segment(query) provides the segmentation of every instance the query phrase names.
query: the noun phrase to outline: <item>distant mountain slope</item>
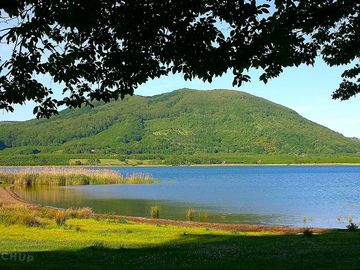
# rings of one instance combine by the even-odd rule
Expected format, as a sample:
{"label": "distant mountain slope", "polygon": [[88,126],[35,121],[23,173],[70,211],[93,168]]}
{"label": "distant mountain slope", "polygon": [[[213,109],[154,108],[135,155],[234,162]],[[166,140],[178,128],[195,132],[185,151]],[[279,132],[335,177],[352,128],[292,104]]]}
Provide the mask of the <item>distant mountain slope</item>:
{"label": "distant mountain slope", "polygon": [[7,125],[1,125],[0,132],[0,148],[8,147],[31,146],[44,151],[55,151],[67,153],[118,153],[123,154],[144,153],[183,154],[206,153],[281,153],[294,154],[317,153],[321,154],[338,153],[351,153],[360,152],[360,142],[347,138],[340,134],[306,119],[290,109],[261,98],[237,91],[223,90],[202,91],[182,89],[169,93],[149,97],[135,96],[105,104],[95,104],[95,108],[84,108],[73,110],[65,110],[49,120],[33,120]]}

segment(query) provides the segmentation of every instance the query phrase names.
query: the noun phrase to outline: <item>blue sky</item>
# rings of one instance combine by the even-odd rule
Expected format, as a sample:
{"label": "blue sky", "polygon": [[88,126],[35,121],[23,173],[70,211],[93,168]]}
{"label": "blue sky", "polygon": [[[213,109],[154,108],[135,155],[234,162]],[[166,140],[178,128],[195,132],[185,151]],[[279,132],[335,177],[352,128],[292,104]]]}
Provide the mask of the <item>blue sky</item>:
{"label": "blue sky", "polygon": [[[348,101],[331,100],[331,92],[335,90],[341,80],[340,76],[345,67],[329,67],[319,58],[314,67],[308,66],[303,66],[285,69],[284,73],[277,78],[271,80],[268,84],[264,84],[258,80],[260,71],[251,69],[249,73],[252,77],[252,81],[240,87],[232,87],[232,74],[228,73],[221,77],[217,78],[211,83],[205,83],[200,80],[186,81],[182,78],[181,74],[173,75],[149,81],[143,85],[134,93],[147,96],[168,92],[184,87],[189,88],[205,90],[210,89],[230,89],[242,91],[265,98],[269,100],[291,108],[306,118],[339,132],[347,136],[353,136],[360,137],[360,120],[357,116],[360,114],[359,99],[355,97]],[[33,104],[29,103],[24,106],[15,106],[15,113],[9,113],[0,110],[0,121],[9,120],[25,120],[33,118],[32,112]],[[55,89],[58,96],[61,92],[59,86],[44,78],[43,81],[49,86]]]}

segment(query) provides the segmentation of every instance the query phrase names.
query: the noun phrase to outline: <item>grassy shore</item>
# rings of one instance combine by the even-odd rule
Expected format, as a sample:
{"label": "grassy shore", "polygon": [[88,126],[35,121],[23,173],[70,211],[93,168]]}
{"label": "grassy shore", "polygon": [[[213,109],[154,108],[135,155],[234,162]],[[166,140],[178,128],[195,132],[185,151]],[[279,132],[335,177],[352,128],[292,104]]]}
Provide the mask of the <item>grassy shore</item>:
{"label": "grassy shore", "polygon": [[0,171],[0,183],[4,184],[23,185],[31,186],[34,185],[57,185],[61,186],[72,185],[85,185],[108,184],[150,184],[156,182],[150,175],[141,173],[136,173],[126,176],[124,176],[112,170],[91,170],[72,168],[44,168],[42,169],[8,170]]}
{"label": "grassy shore", "polygon": [[360,233],[356,232],[337,231],[309,236],[298,235],[267,231],[256,232],[222,231],[205,228],[190,228],[159,224],[145,224],[128,221],[122,218],[104,217],[98,218],[88,209],[55,210],[47,209],[31,209],[18,206],[2,206],[0,210],[0,269],[62,269],[66,267],[70,269],[257,269],[358,269],[360,262]]}
{"label": "grassy shore", "polygon": [[[45,208],[23,203],[17,204],[16,197],[6,203],[0,201],[0,269],[85,269],[257,269],[358,269],[360,261],[360,233],[337,230],[308,235],[298,234],[291,230],[285,231],[269,227],[256,231],[245,231],[239,228],[220,230],[203,223],[182,223],[178,225],[166,223],[162,220],[152,219],[153,222],[147,224],[141,219],[135,222],[124,217],[105,215],[96,215],[88,208],[62,210]],[[5,198],[0,196],[0,200]]]}
{"label": "grassy shore", "polygon": [[[308,235],[296,234],[291,231],[276,230],[268,227],[257,231],[247,231],[237,228],[226,230],[220,230],[208,224],[182,222],[181,225],[152,218],[151,222],[121,217],[106,215],[96,215],[88,208],[58,210],[40,207],[29,204],[17,204],[17,198],[9,196],[7,204],[0,195],[0,269],[108,269],[148,269],[152,270],[171,269],[242,269],[250,270],[283,269],[329,270],[334,269],[360,269],[360,233],[337,230]],[[7,184],[47,184],[58,185],[110,183],[114,183],[105,171],[101,171],[99,178],[90,179],[99,173],[95,170],[62,169],[44,170],[28,170],[23,178],[19,178],[20,171],[6,171]],[[90,181],[79,180],[80,172],[92,172],[85,177]],[[130,177],[119,176],[126,179]]]}
{"label": "grassy shore", "polygon": [[0,166],[70,166],[130,166],[175,165],[228,164],[255,164],[259,165],[276,164],[284,164],[282,165],[294,164],[360,164],[360,154],[352,154],[342,153],[325,155],[313,154],[296,155],[280,154],[253,154],[231,153],[180,155],[152,155],[141,154],[123,155],[81,154],[42,153],[36,154],[20,154],[11,149],[0,150]]}

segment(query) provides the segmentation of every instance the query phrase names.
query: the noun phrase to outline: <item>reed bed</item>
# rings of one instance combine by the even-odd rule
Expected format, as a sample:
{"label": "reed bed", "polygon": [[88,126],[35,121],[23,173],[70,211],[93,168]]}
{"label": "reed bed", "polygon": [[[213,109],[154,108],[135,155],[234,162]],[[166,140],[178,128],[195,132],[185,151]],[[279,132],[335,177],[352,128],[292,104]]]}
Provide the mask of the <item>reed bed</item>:
{"label": "reed bed", "polygon": [[31,186],[38,185],[55,185],[59,186],[76,185],[91,185],[114,184],[151,184],[156,182],[159,180],[154,180],[151,175],[143,173],[136,173],[128,175],[123,175],[111,170],[91,170],[71,168],[72,169],[62,168],[48,168],[44,169],[34,169],[12,170],[8,170],[0,171],[0,183],[7,184]]}
{"label": "reed bed", "polygon": [[186,213],[186,217],[188,221],[194,221],[195,210],[193,208],[189,208]]}
{"label": "reed bed", "polygon": [[160,210],[158,206],[153,206],[152,208],[151,206],[150,213],[151,218],[158,219],[159,219],[160,214]]}
{"label": "reed bed", "polygon": [[0,224],[7,226],[14,225],[24,225],[28,227],[36,227],[49,224],[50,223],[54,223],[60,226],[65,226],[68,219],[89,219],[94,217],[94,213],[92,209],[87,207],[83,208],[56,209],[41,209],[29,208],[25,206],[21,205],[2,205],[0,208]]}

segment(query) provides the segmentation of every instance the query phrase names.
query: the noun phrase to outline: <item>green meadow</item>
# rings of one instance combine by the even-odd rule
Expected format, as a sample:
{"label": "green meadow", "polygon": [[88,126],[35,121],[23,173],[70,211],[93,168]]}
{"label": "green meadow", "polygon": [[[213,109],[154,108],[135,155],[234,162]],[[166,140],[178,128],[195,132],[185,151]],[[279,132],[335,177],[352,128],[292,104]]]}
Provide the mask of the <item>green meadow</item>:
{"label": "green meadow", "polygon": [[286,235],[268,231],[260,232],[218,231],[205,228],[190,228],[165,225],[153,225],[130,222],[123,219],[87,217],[82,219],[74,215],[69,217],[61,224],[48,213],[33,217],[38,219],[38,223],[7,222],[0,218],[0,269],[60,269],[65,266],[69,269],[209,269],[317,269],[359,269],[360,263],[360,232],[337,231],[309,236],[299,235]]}

